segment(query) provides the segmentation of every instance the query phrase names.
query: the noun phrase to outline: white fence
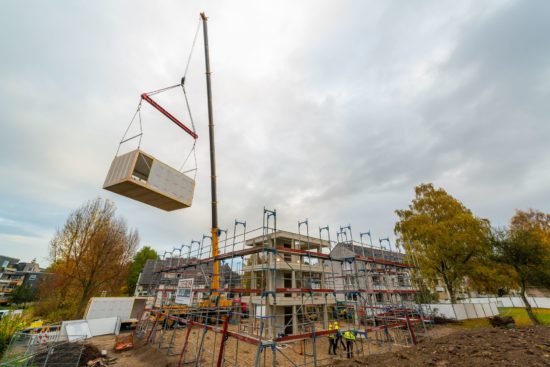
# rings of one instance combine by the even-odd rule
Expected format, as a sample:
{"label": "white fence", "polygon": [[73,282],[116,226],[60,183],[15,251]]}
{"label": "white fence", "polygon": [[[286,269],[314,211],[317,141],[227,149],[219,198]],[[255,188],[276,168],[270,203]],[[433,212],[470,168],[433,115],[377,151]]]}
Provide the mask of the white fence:
{"label": "white fence", "polygon": [[[478,303],[495,302],[497,305],[497,307],[526,307],[521,297],[489,297],[483,298],[472,298],[461,301],[465,304],[470,303]],[[533,308],[550,308],[550,297],[527,297],[528,301]]]}
{"label": "white fence", "polygon": [[470,303],[448,304],[444,303],[438,304],[422,305],[426,312],[431,312],[436,316],[444,317],[450,319],[461,320],[483,318],[495,316],[499,314],[496,302],[487,302],[487,300],[483,303]]}

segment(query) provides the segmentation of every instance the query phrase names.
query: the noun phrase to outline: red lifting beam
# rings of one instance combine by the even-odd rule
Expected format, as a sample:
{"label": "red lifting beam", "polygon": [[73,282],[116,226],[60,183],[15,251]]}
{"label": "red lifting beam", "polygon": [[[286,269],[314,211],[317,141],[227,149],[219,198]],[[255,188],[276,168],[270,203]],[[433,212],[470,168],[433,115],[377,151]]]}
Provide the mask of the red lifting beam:
{"label": "red lifting beam", "polygon": [[146,101],[169,119],[195,139],[197,139],[198,135],[182,123],[176,118],[157,103],[149,96],[145,93],[144,92],[141,96],[142,99]]}

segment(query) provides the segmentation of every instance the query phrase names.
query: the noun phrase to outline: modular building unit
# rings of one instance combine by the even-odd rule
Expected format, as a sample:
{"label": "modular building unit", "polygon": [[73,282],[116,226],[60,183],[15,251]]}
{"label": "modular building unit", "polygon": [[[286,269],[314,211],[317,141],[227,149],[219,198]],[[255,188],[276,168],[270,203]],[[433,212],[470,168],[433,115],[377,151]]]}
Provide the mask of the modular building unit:
{"label": "modular building unit", "polygon": [[114,158],[110,168],[103,187],[105,189],[167,211],[191,207],[193,198],[195,181],[184,174],[169,166],[140,150],[138,149]]}

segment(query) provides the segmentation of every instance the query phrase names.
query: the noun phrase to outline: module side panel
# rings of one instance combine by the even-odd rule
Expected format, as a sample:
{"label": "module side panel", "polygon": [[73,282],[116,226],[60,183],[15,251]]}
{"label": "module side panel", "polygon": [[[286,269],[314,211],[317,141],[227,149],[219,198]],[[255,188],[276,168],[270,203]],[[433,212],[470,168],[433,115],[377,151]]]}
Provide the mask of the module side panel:
{"label": "module side panel", "polygon": [[103,188],[107,189],[111,186],[131,177],[131,176],[138,151],[136,150],[114,158],[104,183]]}
{"label": "module side panel", "polygon": [[184,174],[157,160],[156,159],[153,163],[148,181],[148,184],[154,187],[160,192],[168,194],[176,199],[186,206],[191,206],[193,198],[195,183],[195,181]]}

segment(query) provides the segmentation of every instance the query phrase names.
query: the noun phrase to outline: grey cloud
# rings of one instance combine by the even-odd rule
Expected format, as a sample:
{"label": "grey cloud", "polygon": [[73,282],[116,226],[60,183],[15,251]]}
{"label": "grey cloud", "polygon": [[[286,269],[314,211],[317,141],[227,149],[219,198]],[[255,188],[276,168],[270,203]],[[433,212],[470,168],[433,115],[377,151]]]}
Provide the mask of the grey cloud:
{"label": "grey cloud", "polygon": [[[221,2],[209,8],[218,163],[221,227],[230,227],[235,218],[246,219],[252,228],[261,224],[261,207],[278,208],[280,226],[296,231],[297,221],[309,217],[313,234],[318,226],[351,224],[355,231],[371,229],[377,238],[392,234],[396,210],[409,204],[415,184],[431,181],[444,187],[476,212],[502,225],[517,207],[536,207],[550,212],[547,169],[550,158],[546,147],[549,136],[547,100],[549,91],[548,49],[544,38],[549,32],[548,5],[542,2],[514,2],[469,1],[455,2],[301,2],[231,2]],[[197,189],[193,208],[175,213],[164,213],[100,190],[102,182],[121,135],[135,109],[139,93],[176,82],[182,74],[200,9],[196,5],[172,3],[163,7],[145,2],[100,2],[75,5],[67,2],[54,5],[37,3],[32,7],[11,3],[2,11],[2,48],[7,57],[0,60],[0,124],[0,153],[4,177],[0,184],[0,217],[29,222],[44,239],[62,224],[69,211],[99,194],[114,200],[131,227],[138,227],[144,243],[162,249],[200,237],[209,228],[209,181],[203,56],[200,39],[192,62],[187,84],[199,135]],[[191,143],[152,111],[144,111],[144,149],[178,167]],[[23,257],[20,245],[26,233],[16,241],[3,235],[2,251]],[[161,97],[179,116],[186,116],[180,95],[175,92]],[[28,237],[34,249],[46,256],[47,242]]]}

